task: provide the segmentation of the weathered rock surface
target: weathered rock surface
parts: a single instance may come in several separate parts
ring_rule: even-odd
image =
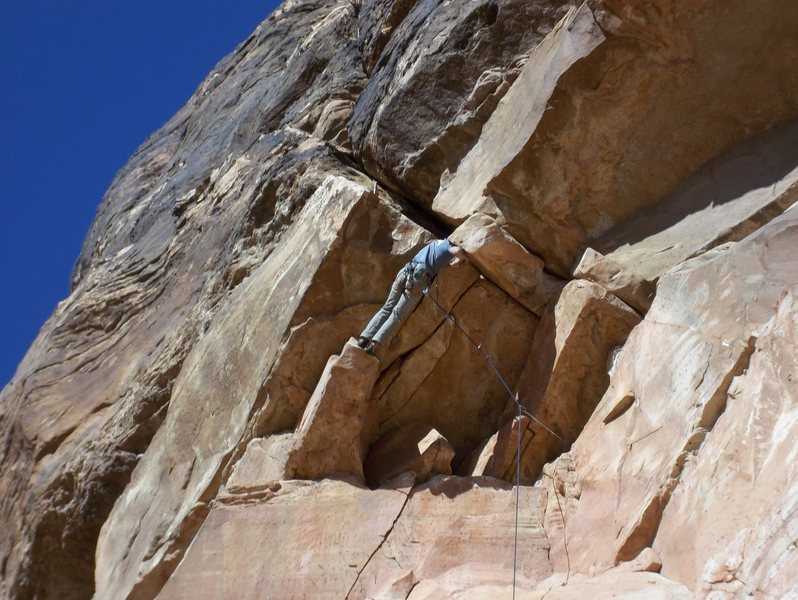
[[[511,542],[514,530],[514,488],[503,482],[480,478],[436,477],[426,484],[414,488],[402,513],[389,534],[359,575],[349,596],[353,598],[376,597],[406,597],[418,582],[444,577],[451,583],[467,588],[486,580],[512,581],[513,548]],[[548,558],[548,541],[542,526],[545,492],[537,488],[524,487],[521,491],[518,566],[518,575],[528,581],[540,581],[551,573]]]
[[[621,345],[640,318],[634,311],[598,285],[585,281],[575,280],[566,285],[556,302],[550,306],[535,334],[528,360],[518,380],[517,393],[519,401],[535,419],[522,416],[521,479],[529,484],[538,478],[545,463],[567,449],[581,432],[609,384],[608,367],[612,350]],[[472,475],[486,475],[511,480],[516,477],[517,433],[517,417],[483,445],[473,467]]]
[[[564,577],[556,576],[537,585],[522,584],[515,597],[525,600],[581,600],[588,598],[600,600],[607,599],[646,600],[686,600],[695,597],[685,586],[656,574],[648,573],[622,573],[608,572],[592,578],[580,575],[572,576],[566,584]],[[421,582],[407,598],[411,600],[432,600],[442,598],[449,598],[467,600],[491,600],[507,596],[512,597],[513,592],[511,584],[491,580],[489,576],[483,575],[482,584],[474,586],[465,585],[455,579],[451,581],[444,577],[434,580]]]
[[[432,206],[434,210],[450,220],[461,222],[474,213],[481,212],[501,218],[503,214],[493,199],[485,196],[489,184],[503,173],[511,161],[520,154],[539,125],[558,80],[578,61],[589,55],[605,38],[590,9],[584,3],[580,8],[571,10],[533,51],[520,74],[486,124],[477,142],[457,167],[454,176],[443,182]]]
[[[798,370],[798,305],[794,280],[790,290],[779,299],[772,316],[759,333],[747,370],[732,381],[728,391],[726,408],[707,437],[698,456],[690,458],[664,512],[655,548],[663,557],[665,575],[683,581],[701,593],[724,592],[740,595],[759,589],[775,597],[787,598],[798,594],[798,555],[792,534],[798,526],[798,490],[796,486],[795,441],[798,437],[796,374]],[[691,531],[690,536],[677,536],[676,531]],[[795,231],[788,243],[795,243]]]
[[[433,474],[451,475],[451,462],[456,453],[444,436],[431,427],[420,422],[399,427],[382,437],[370,448],[364,467],[366,480],[371,487],[376,487],[406,471],[412,471],[418,483],[424,482]]]
[[[794,517],[795,489],[790,461],[779,459],[795,453],[795,438],[789,436],[796,398],[791,372],[794,363],[793,296],[798,279],[798,266],[793,259],[798,233],[795,207],[744,240],[685,263],[661,279],[657,297],[644,321],[635,329],[620,354],[608,390],[586,428],[572,448],[581,494],[567,526],[571,560],[576,569],[603,568],[631,558],[650,545],[662,556],[663,574],[678,578],[693,589],[754,593],[758,589],[774,590],[775,595],[794,593],[796,582],[789,569],[796,554],[781,532]],[[628,406],[612,420],[604,418],[621,402]],[[775,330],[784,354],[772,345]],[[767,478],[767,491],[760,489],[760,476]],[[586,527],[592,532],[588,538],[577,534]],[[758,494],[769,495],[766,504],[756,499]]]
[[[464,249],[482,274],[486,276],[514,299],[537,316],[542,316],[545,306],[562,288],[563,282],[545,272],[543,260],[529,253],[526,249],[507,233],[490,216],[478,213],[472,216],[451,235],[450,240]]]
[[[647,311],[653,299],[656,282],[661,275],[674,266],[723,243],[740,240],[798,201],[798,121],[793,121],[739,145],[710,162],[698,172],[688,178],[656,204],[646,208],[611,230],[586,251],[573,273],[575,277],[586,278],[599,283],[640,311]]]
[[[261,393],[279,356],[281,340],[300,313],[305,300],[317,309],[321,303],[312,286],[323,264],[332,259],[338,269],[342,268],[333,246],[340,247],[349,234],[358,232],[349,228],[360,210],[372,210],[369,191],[342,178],[331,178],[316,191],[276,249],[244,283],[238,287],[213,325],[195,346],[176,383],[167,417],[144,458],[145,462],[106,524],[107,537],[102,533],[98,546],[97,593],[103,595],[152,594],[160,588],[205,514],[209,501],[216,492],[228,461],[233,459],[254,411],[263,411],[280,399]],[[329,298],[329,286],[318,286],[324,296]],[[367,222],[379,216],[363,212]],[[235,346],[225,343],[226,338],[239,340]],[[390,239],[390,227],[382,233]],[[168,476],[159,486],[152,484]],[[226,427],[217,426],[220,418]]]
[[[441,175],[448,169],[454,169],[476,139],[482,126],[517,74],[520,64],[563,15],[571,2],[563,0],[534,3],[523,0],[448,2],[424,0],[371,0],[363,2],[362,17],[384,17],[363,27],[361,35],[366,49],[365,61],[371,77],[357,101],[349,127],[359,157],[367,171],[390,188],[399,190],[418,201],[429,204],[437,191]]]
[[[407,502],[408,488],[388,488],[372,491],[345,481],[326,480],[318,483],[295,481],[282,482],[280,489],[269,498],[257,498],[247,501],[245,495],[236,504],[232,498],[213,507],[183,561],[157,597],[161,599],[190,597],[199,599],[238,598],[344,598],[376,549],[391,531]]]
[[[297,597],[496,597],[511,594],[517,430],[524,431],[517,592],[523,597],[681,597],[686,594],[785,597],[796,595],[795,373],[796,207],[798,88],[798,4],[789,0],[591,0],[585,4],[563,0],[288,0],[208,76],[184,108],[133,155],[104,197],[72,275],[73,290],[51,316],[0,398],[0,596],[12,598]],[[452,234],[471,254],[471,264],[442,270],[426,297],[377,361],[347,344],[383,302],[397,271],[426,241]],[[514,404],[482,355],[484,351],[530,413],[515,421]],[[530,414],[554,430],[564,443],[545,432]],[[433,476],[449,469],[469,477]]]
[[[225,491],[233,493],[259,487],[285,478],[286,468],[294,437],[293,433],[276,434],[265,438],[254,438],[248,445],[243,455],[235,464],[225,486]]]
[[[371,440],[364,438],[364,431],[372,389],[379,373],[379,361],[366,353],[351,340],[345,346],[341,355],[331,357],[307,406],[295,433],[293,446],[289,453],[286,466],[286,478],[316,479],[339,472],[354,475],[363,480],[363,465],[366,449]]]
[[[530,53],[530,58],[483,128],[480,137],[434,198],[433,209],[456,224],[478,211],[495,217],[518,241],[543,259],[551,271],[566,276],[586,246],[645,206],[653,204],[724,149],[795,116],[798,105],[798,82],[795,77],[798,51],[793,42],[798,26],[798,7],[788,0],[770,2],[767,17],[756,4],[694,1],[593,0],[575,11]],[[708,205],[703,197],[697,209]]]
[[[459,458],[463,458],[498,427],[507,399],[507,394],[471,341],[447,318],[424,343],[406,357],[396,371],[389,370],[383,375],[391,382],[378,382],[375,397],[378,409],[379,433],[386,433],[395,427],[415,422],[428,423],[445,436],[455,449]],[[479,279],[460,298],[450,312],[461,328],[490,355],[511,386],[516,382],[525,361],[538,319],[489,282]]]

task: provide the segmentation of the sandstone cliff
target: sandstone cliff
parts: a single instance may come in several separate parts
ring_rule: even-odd
[[[73,273],[71,295],[58,305],[1,396],[0,594],[10,598],[501,598],[543,598],[798,597],[798,357],[798,3],[786,0],[288,0],[208,76],[183,109],[136,151],[103,198]],[[465,247],[472,261],[441,272],[432,291],[449,318],[427,297],[377,361],[350,342],[384,299],[396,272],[426,240],[446,235]],[[487,355],[525,409],[522,416],[482,355]]]

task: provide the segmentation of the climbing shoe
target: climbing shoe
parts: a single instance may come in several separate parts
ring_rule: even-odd
[[[366,353],[372,356],[376,356],[376,351],[379,345],[373,342],[369,342],[367,346],[364,349]]]
[[[362,349],[366,349],[366,347],[370,344],[370,340],[362,336],[360,336],[357,341],[357,345]]]

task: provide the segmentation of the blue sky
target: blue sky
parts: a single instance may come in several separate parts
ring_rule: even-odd
[[[243,41],[280,2],[269,0],[192,0],[0,0],[0,203],[0,255],[2,290],[0,301],[0,386],[7,384],[21,359],[56,304],[68,295],[69,274],[101,198],[115,174],[146,136],[166,122],[185,102],[214,65]]]

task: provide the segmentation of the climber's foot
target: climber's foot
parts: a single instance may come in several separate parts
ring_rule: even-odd
[[[370,344],[370,340],[369,339],[362,336],[360,336],[357,341],[357,345],[362,349],[366,349],[366,347]]]

